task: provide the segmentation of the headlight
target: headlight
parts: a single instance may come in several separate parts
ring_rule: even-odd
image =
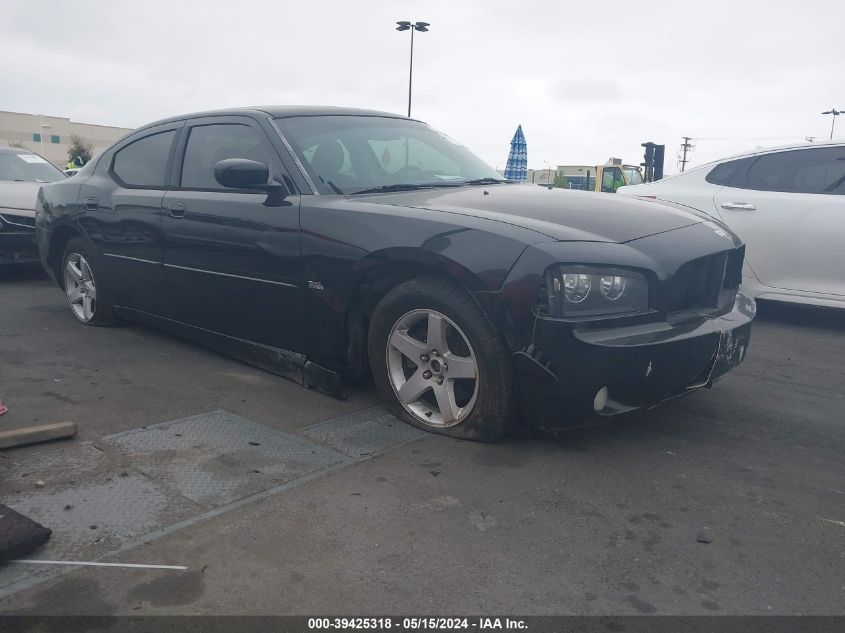
[[[550,268],[547,272],[546,285],[550,314],[557,317],[583,317],[638,313],[648,311],[648,283],[644,275],[628,270],[612,268],[563,265]]]

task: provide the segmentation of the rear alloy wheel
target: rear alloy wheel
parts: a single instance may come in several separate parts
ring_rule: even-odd
[[[513,419],[514,393],[510,356],[501,337],[474,300],[462,287],[446,279],[419,277],[400,283],[382,299],[372,314],[368,336],[368,355],[376,385],[397,417],[421,429],[462,439],[493,441],[504,434]]]
[[[97,307],[97,297],[95,281],[90,266],[84,256],[78,253],[71,253],[65,261],[64,278],[64,285],[69,304],[76,318],[83,323],[88,323],[94,318]]]
[[[87,245],[81,238],[75,237],[68,241],[62,261],[61,279],[71,311],[79,322],[88,325],[112,325],[115,320],[106,282],[96,270],[96,260],[91,254]]]

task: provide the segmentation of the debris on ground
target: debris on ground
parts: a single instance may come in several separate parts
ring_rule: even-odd
[[[44,442],[52,440],[72,437],[76,435],[77,431],[76,423],[68,422],[55,423],[25,427],[4,431],[0,431],[0,448],[9,448],[29,444]]]
[[[1,415],[5,414],[8,410],[8,408],[1,400],[0,403],[0,415]]]
[[[4,505],[0,504],[0,563],[20,557],[36,549],[48,541],[52,533],[51,530]]]
[[[712,542],[712,536],[708,528],[703,528],[698,534],[696,541],[702,543],[708,544]]]

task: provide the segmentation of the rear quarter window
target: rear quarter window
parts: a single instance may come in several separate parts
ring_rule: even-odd
[[[747,157],[721,163],[717,165],[705,176],[705,180],[712,184],[727,186],[741,187],[746,171],[753,161],[754,157]]]

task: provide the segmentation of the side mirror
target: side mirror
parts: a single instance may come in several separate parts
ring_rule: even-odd
[[[264,205],[269,206],[280,206],[285,198],[289,193],[285,185],[279,182],[270,180],[268,166],[261,162],[239,158],[221,160],[215,164],[214,169],[215,178],[219,184],[227,188],[242,189],[251,189],[265,191],[268,195]]]
[[[263,189],[268,185],[269,175],[268,166],[261,162],[239,158],[233,158],[220,161],[214,165],[214,175],[218,183],[227,188],[248,189]]]

